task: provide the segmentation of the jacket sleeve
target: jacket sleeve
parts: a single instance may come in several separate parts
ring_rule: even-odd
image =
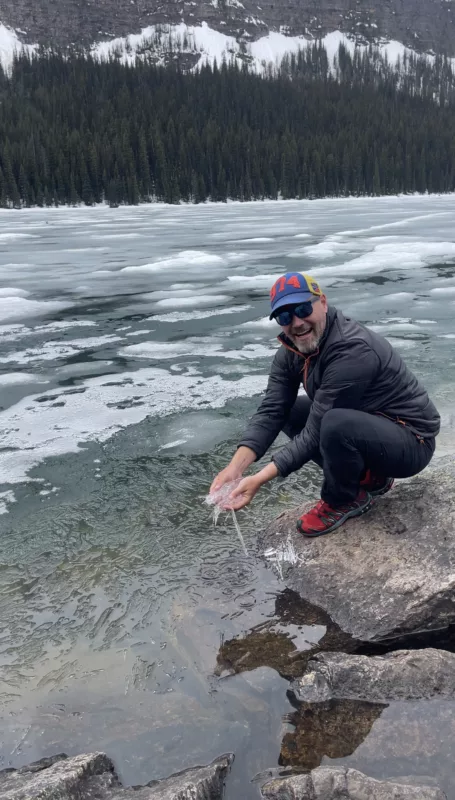
[[[321,422],[325,414],[333,408],[343,408],[356,409],[361,408],[364,393],[375,379],[380,368],[380,359],[366,342],[360,340],[349,343],[341,342],[332,348],[325,367],[320,388],[316,391],[309,416],[304,429],[293,440],[274,455],[273,460],[281,476],[285,477],[304,466],[319,451]]]
[[[265,395],[257,411],[250,421],[238,446],[247,446],[256,453],[256,460],[260,459],[271,445],[281,430],[290,410],[295,403],[301,378],[297,369],[293,369],[291,360],[285,348],[281,346],[277,352],[273,361]]]

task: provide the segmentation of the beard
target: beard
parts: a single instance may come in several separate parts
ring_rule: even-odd
[[[294,345],[302,354],[309,355],[313,353],[317,350],[325,330],[326,320],[324,319],[314,325],[311,330],[303,339],[296,334],[302,333],[305,329],[305,325],[300,328],[296,328],[290,333],[288,335]]]

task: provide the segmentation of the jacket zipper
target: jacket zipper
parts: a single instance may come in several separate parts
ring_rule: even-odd
[[[307,380],[308,376],[309,364],[311,358],[316,357],[320,353],[319,349],[313,353],[306,357],[301,353],[297,350],[291,347],[284,341],[278,335],[278,341],[289,350],[300,357],[304,359],[304,365],[301,371],[303,372],[303,383],[305,391],[307,391]]]
[[[319,353],[319,348],[315,353],[311,354],[305,358],[305,362],[303,372],[303,383],[305,391],[307,392],[307,383],[309,367],[311,358],[316,357]]]

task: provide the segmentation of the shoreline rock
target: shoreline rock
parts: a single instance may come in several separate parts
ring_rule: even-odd
[[[429,648],[424,650],[395,651],[382,656],[349,655],[344,653],[319,653],[313,656],[308,663],[305,674],[300,678],[292,682],[289,691],[299,703],[317,703],[335,699],[353,699],[375,703],[403,700],[428,700],[436,698],[455,698],[455,654],[446,651]]]
[[[262,787],[262,796],[271,800],[339,800],[343,798],[347,800],[402,800],[447,800],[446,796],[440,789],[421,785],[405,784],[395,781],[381,781],[371,778],[356,770],[342,767],[321,767],[308,774],[295,776],[272,781]]]
[[[76,800],[93,798],[97,800],[222,800],[225,779],[233,759],[233,754],[222,755],[207,766],[191,768],[175,774],[166,779],[151,782],[146,786],[131,788],[124,788],[118,779],[113,762],[104,753],[92,753],[69,758],[64,754],[42,760],[20,769],[8,769],[0,771],[0,800],[64,800]]]
[[[290,540],[296,552],[297,564],[283,566],[284,584],[306,601],[326,612],[343,632],[362,642],[375,643],[402,641],[411,635],[446,629],[455,622],[455,459],[446,456],[416,478],[400,482],[386,497],[378,498],[372,511],[360,518],[350,520],[336,532],[316,540],[307,540],[296,531],[295,522],[306,506],[283,514],[268,527],[261,540],[264,550],[278,547]]]

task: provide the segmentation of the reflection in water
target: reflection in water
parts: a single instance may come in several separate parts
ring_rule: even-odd
[[[273,667],[284,678],[291,679],[302,675],[310,658],[317,652],[333,650],[348,652],[353,652],[360,645],[355,639],[344,633],[330,618],[326,612],[302,599],[296,592],[287,589],[277,594],[275,602],[275,617],[252,628],[246,635],[232,639],[223,642],[218,652],[216,673],[222,675],[226,670],[231,674],[255,669],[261,666]]]
[[[279,763],[283,766],[290,766],[304,768],[310,770],[320,766],[325,756],[332,759],[349,757],[368,736],[374,723],[380,716],[387,705],[347,700],[332,700],[322,703],[314,704],[302,703],[294,714],[289,716],[289,722],[296,727],[293,732],[285,734],[282,742]]]
[[[363,741],[359,741],[356,750],[343,754],[327,751],[324,764],[341,763],[346,766],[353,767],[379,779],[409,775],[422,776],[429,782],[428,775],[443,789],[450,800],[455,797],[455,780],[453,770],[453,762],[455,755],[455,703],[449,700],[432,700],[428,701],[414,701],[392,702],[382,708],[382,712]]]

